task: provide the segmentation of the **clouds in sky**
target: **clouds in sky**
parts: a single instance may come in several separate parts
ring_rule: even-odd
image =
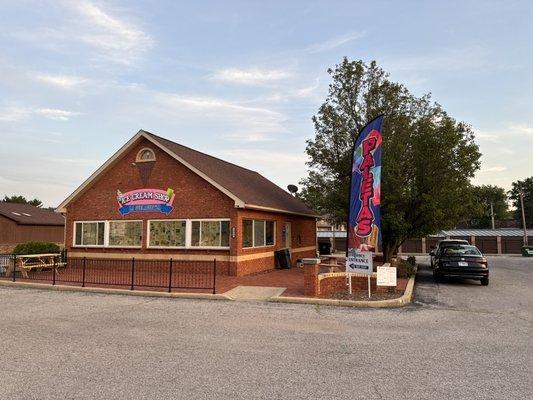
[[[527,44],[509,46],[510,33],[492,28],[509,11],[506,7],[483,16],[489,9],[467,13],[468,24],[457,19],[458,14],[436,4],[425,10],[408,10],[409,4],[391,4],[380,12],[382,22],[393,18],[398,24],[354,24],[376,13],[373,3],[345,6],[341,14],[331,9],[329,2],[295,2],[292,7],[270,9],[266,4],[234,3],[200,5],[162,0],[156,4],[124,1],[53,0],[0,3],[3,24],[0,28],[0,45],[3,51],[0,67],[0,133],[5,144],[0,150],[0,195],[18,193],[43,199],[47,205],[56,205],[140,128],[256,170],[283,187],[306,176],[305,141],[314,135],[311,118],[325,98],[330,78],[326,71],[346,55],[351,59],[377,60],[391,75],[392,79],[402,81],[418,94],[430,91],[452,116],[473,124],[483,155],[483,167],[476,176],[477,183],[496,183],[508,188],[511,181],[533,172],[527,149],[533,147],[533,117],[514,111],[530,101],[533,87],[526,78],[515,82],[533,63],[529,52],[513,53],[514,49],[527,48]],[[529,24],[521,24],[522,37],[528,37]]]
[[[78,112],[59,109],[45,108],[39,108],[33,109],[25,107],[9,106],[0,109],[0,121],[7,122],[19,122],[30,118],[35,115],[58,121],[68,121],[70,118],[82,114]]]
[[[211,77],[213,80],[221,82],[254,86],[258,84],[258,86],[287,79],[293,75],[290,72],[281,70],[272,70],[256,68],[244,69],[232,68],[216,70]]]
[[[88,80],[84,78],[76,76],[68,75],[58,75],[42,73],[38,73],[35,75],[35,79],[42,82],[59,88],[66,89],[72,89],[78,87],[83,84],[88,82]]]
[[[97,62],[105,64],[115,64],[132,67],[141,60],[144,55],[154,44],[152,37],[140,28],[138,24],[124,17],[125,13],[123,9],[115,9],[116,15],[113,15],[97,3],[85,0],[65,0],[54,2],[47,2],[43,4],[53,10],[57,8],[61,18],[58,24],[45,24],[34,28],[20,27],[10,34],[15,38],[28,42],[33,45],[58,52],[62,54],[77,53],[89,55]]]
[[[336,49],[356,40],[363,38],[366,34],[363,32],[349,32],[326,40],[324,41],[313,44],[306,48],[307,53],[317,53],[329,51]]]
[[[102,52],[105,57],[111,61],[127,64],[131,64],[135,61],[147,50],[152,46],[153,40],[150,36],[133,23],[125,19],[110,15],[94,3],[89,1],[74,1],[69,3],[78,13],[82,20],[85,29],[79,33],[79,38],[84,42]]]

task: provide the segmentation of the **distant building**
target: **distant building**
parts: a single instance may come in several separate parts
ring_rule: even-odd
[[[0,253],[10,253],[17,244],[33,241],[39,241],[56,243],[62,245],[64,241],[64,232],[65,220],[63,216],[50,210],[40,208],[27,204],[0,202]]]
[[[457,229],[440,231],[436,234],[423,238],[412,238],[405,240],[399,249],[399,253],[408,254],[427,254],[432,247],[436,245],[438,241],[445,238],[464,239],[475,245],[485,254],[520,254],[522,250],[524,233],[522,229],[504,228],[499,229]],[[341,252],[346,251],[346,231],[317,231],[318,243],[330,243],[334,240],[336,251]],[[528,230],[527,233],[529,238],[533,237],[533,230]]]

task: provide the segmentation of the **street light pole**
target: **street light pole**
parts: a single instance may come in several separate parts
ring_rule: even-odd
[[[491,218],[492,226],[492,230],[496,229],[495,228],[495,220],[493,207],[493,203],[491,201],[490,206]]]
[[[524,240],[524,246],[527,246],[528,244],[528,239],[527,232],[525,215],[524,204],[524,194],[522,190],[519,195],[520,195],[521,209],[522,217],[522,221],[524,233],[523,242]]]

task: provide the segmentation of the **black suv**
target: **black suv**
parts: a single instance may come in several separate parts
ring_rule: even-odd
[[[489,270],[487,260],[482,254],[476,246],[462,244],[448,245],[440,247],[434,257],[433,268],[433,276],[438,283],[444,277],[453,277],[469,279],[480,280],[481,284],[485,286],[489,284]]]
[[[467,240],[459,239],[443,239],[438,242],[436,247],[432,247],[429,253],[430,259],[431,268],[433,268],[434,264],[435,256],[438,252],[440,248],[446,246],[450,245],[463,244],[469,245],[470,244]]]

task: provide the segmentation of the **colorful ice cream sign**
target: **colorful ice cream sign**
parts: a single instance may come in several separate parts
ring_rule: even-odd
[[[121,215],[126,215],[135,212],[159,212],[168,215],[173,209],[172,203],[173,203],[175,195],[173,189],[169,188],[166,191],[161,189],[139,189],[123,193],[117,190],[117,199],[119,206],[119,211]]]

